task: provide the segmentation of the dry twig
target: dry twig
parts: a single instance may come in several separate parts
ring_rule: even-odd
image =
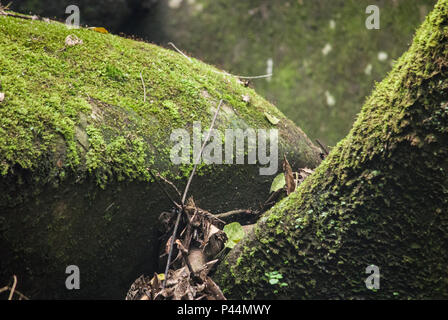
[[[224,71],[218,71],[212,70],[213,72],[230,76],[236,77],[240,79],[255,79],[268,78],[272,77],[273,74],[272,73],[263,75],[253,76],[244,76],[234,75]],[[186,58],[191,62],[192,62],[191,58],[186,55],[171,42],[168,42],[168,45],[170,45],[179,53]]]
[[[210,128],[202,146],[197,158],[195,162],[195,164],[189,178],[183,194],[182,201],[181,201],[183,206],[188,192],[188,190],[190,185],[200,159],[201,159],[203,151],[207,142],[210,137],[211,131],[212,131],[218,114],[220,109],[223,102],[223,100],[221,99],[212,121]]]
[[[159,186],[164,193],[167,197],[173,204],[176,208],[181,209],[181,206],[175,201],[172,198],[166,190],[160,183],[153,173],[150,168],[147,168],[147,169],[151,176]]]
[[[182,197],[181,202],[182,210],[176,209],[177,217],[175,225],[171,239],[169,252],[166,266],[165,271],[165,276],[162,287],[165,288],[166,283],[168,275],[169,266],[171,262],[171,259],[173,248],[178,226],[180,221],[180,218],[185,208],[185,201],[191,182],[196,170],[197,166],[202,155],[203,151],[212,131],[218,114],[222,104],[223,100],[221,99],[212,121],[210,128],[202,146],[200,151],[196,162],[190,175]]]
[[[253,76],[246,76],[234,75],[227,72],[218,71],[212,70],[214,72],[220,74],[228,75],[229,76],[236,77],[240,79],[248,79],[248,80],[252,79],[256,79],[267,78],[272,77],[273,73],[263,75]]]
[[[192,62],[191,58],[186,55],[180,50],[171,42],[168,42],[168,44],[172,46],[176,51],[186,58],[191,62]]]
[[[169,252],[166,266],[164,276],[164,280],[162,286],[163,290],[165,288],[168,275],[168,272],[171,261],[173,248],[175,238],[180,220],[181,215],[183,210],[175,209],[176,214],[177,212],[177,217],[172,236],[171,237]]]
[[[29,298],[17,290],[16,291],[17,283],[17,278],[15,274],[13,277],[13,283],[12,287],[8,286],[6,286],[2,288],[0,288],[0,293],[2,293],[6,291],[10,291],[8,298],[8,300],[12,300],[14,295],[14,294],[19,296],[19,300],[25,299],[23,300],[29,300]]]
[[[12,300],[12,298],[14,294],[14,292],[16,288],[17,283],[17,279],[16,275],[13,275],[13,279],[14,279],[13,285],[11,289],[10,294],[8,298],[8,300]]]
[[[247,209],[238,209],[214,215],[215,217],[221,219],[225,219],[236,215],[243,214],[251,214],[252,212],[251,210]]]
[[[163,181],[171,186],[175,190],[179,197],[180,200],[181,198],[182,197],[180,192],[176,186],[170,181],[162,176],[158,173],[157,172],[157,177],[158,177],[163,180]]]
[[[316,141],[319,145],[321,148],[321,149],[326,156],[330,155],[329,154],[329,151],[327,149],[321,142],[319,139],[316,139]]]

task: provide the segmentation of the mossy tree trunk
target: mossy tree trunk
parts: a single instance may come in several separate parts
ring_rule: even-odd
[[[220,266],[215,278],[229,298],[328,298],[337,299],[394,298],[407,299],[448,297],[448,124],[448,0],[440,0],[416,34],[411,48],[395,65],[388,77],[378,85],[364,106],[351,132],[307,180],[300,186],[299,190],[277,205],[261,218],[253,232],[234,249]],[[378,290],[367,289],[365,281],[368,275],[365,268],[373,264],[379,268],[380,286]],[[277,284],[270,284],[268,274],[275,271],[284,276]]]

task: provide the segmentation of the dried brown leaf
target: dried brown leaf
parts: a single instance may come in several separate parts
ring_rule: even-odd
[[[206,258],[204,254],[201,249],[196,248],[192,248],[194,249],[191,249],[189,254],[188,256],[188,260],[192,268],[194,273],[199,272],[204,266],[206,262]]]
[[[203,251],[207,258],[208,259],[215,257],[224,247],[227,241],[227,236],[225,232],[221,230],[218,229],[218,231],[212,234],[205,245],[203,249]]]
[[[165,248],[165,254],[167,254],[168,256],[171,247],[171,243],[173,235],[172,237],[171,235],[166,243]]]
[[[296,187],[293,174],[292,169],[288,161],[287,160],[286,155],[284,155],[283,167],[285,178],[287,195],[288,195],[295,191]]]
[[[159,291],[160,287],[160,283],[159,281],[158,274],[156,273],[154,273],[154,276],[152,280],[151,281],[152,287],[152,291],[155,292]]]
[[[173,300],[181,300],[185,297],[186,297],[188,292],[190,288],[190,285],[189,280],[190,280],[189,276],[186,276],[182,277],[174,288],[173,296]]]

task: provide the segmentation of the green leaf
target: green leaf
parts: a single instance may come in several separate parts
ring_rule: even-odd
[[[264,112],[264,114],[268,120],[271,124],[276,125],[280,122],[280,120],[274,116],[273,116],[266,112]]]
[[[271,193],[276,191],[284,187],[286,183],[285,181],[285,177],[283,173],[279,173],[274,179],[271,185],[270,192]]]
[[[228,239],[225,246],[231,249],[244,237],[245,233],[243,227],[238,222],[234,222],[224,226],[223,230],[226,234]]]
[[[274,285],[278,283],[280,281],[277,279],[273,278],[269,280],[269,283],[272,285]]]

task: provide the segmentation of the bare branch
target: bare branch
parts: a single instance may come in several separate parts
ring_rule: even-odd
[[[222,219],[224,219],[235,215],[244,214],[251,214],[252,212],[251,210],[247,209],[236,209],[238,210],[234,210],[227,212],[213,215],[217,218]]]
[[[185,201],[188,191],[190,185],[198,164],[201,158],[203,151],[212,131],[218,114],[221,106],[223,102],[223,100],[221,99],[212,121],[210,128],[202,146],[194,165],[194,166],[189,178],[183,194],[181,204],[182,202],[182,206],[184,205]]]
[[[164,280],[162,286],[163,290],[164,289],[166,284],[169,267],[171,260],[174,242],[180,220],[181,215],[183,211],[184,210],[175,209],[175,210],[177,213],[177,217],[175,225],[171,239],[170,244],[170,248],[166,266],[164,275]]]
[[[273,73],[265,74],[266,75],[250,76],[244,76],[234,75],[224,71],[218,71],[212,70],[213,72],[230,76],[236,77],[242,79],[254,79],[269,78],[273,76]],[[168,42],[168,45],[170,45],[179,53],[186,58],[191,62],[192,62],[191,58],[186,55],[171,42]]]
[[[171,42],[168,42],[168,44],[172,46],[176,51],[186,58],[191,62],[192,62],[191,58],[186,55],[180,50]]]
[[[326,148],[321,142],[319,139],[316,139],[317,144],[318,143],[322,150],[325,155],[327,156],[329,155],[329,151]]]
[[[16,275],[13,275],[14,280],[13,285],[11,289],[10,294],[8,300],[12,300],[12,298],[14,294],[15,289],[17,284],[17,279]]]
[[[273,74],[271,73],[269,74],[262,75],[256,76],[244,76],[232,75],[241,79],[255,79],[268,78],[272,77]]]
[[[174,191],[175,190],[179,197],[180,200],[182,196],[180,192],[176,186],[170,181],[162,176],[158,173],[157,172],[157,177],[158,177],[164,181],[166,183],[173,187]]]
[[[236,77],[240,79],[253,79],[268,78],[273,76],[273,73],[265,74],[266,75],[250,76],[246,76],[234,75],[224,71],[220,71],[212,70],[214,72],[219,74],[223,74],[229,76]]]
[[[164,187],[160,183],[154,175],[150,168],[147,168],[148,171],[152,177],[164,193],[167,197],[173,204],[176,208],[180,209],[182,207],[175,201],[174,201]]]

